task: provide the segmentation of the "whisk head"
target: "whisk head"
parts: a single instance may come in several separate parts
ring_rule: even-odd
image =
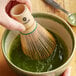
[[[22,40],[21,38],[22,42],[21,40],[22,43],[22,46],[24,54],[28,56],[32,59],[37,60],[41,60],[45,59],[51,55],[54,50],[56,46],[56,43],[54,37],[51,35],[53,34],[51,34],[41,26],[39,25],[38,25],[36,30],[30,34],[28,35],[21,35]]]

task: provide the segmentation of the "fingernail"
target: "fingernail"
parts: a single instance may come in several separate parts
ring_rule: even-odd
[[[73,67],[69,66],[68,69],[71,70],[72,68]]]
[[[71,71],[72,67],[69,67],[67,71],[67,76],[71,76]]]
[[[26,30],[27,29],[23,26],[22,25],[19,29],[20,32],[22,32]]]
[[[71,72],[72,67],[69,67],[69,72]]]

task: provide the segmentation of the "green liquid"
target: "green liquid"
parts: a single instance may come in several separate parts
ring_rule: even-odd
[[[13,64],[14,64],[18,67],[24,70],[30,71],[33,72],[44,72],[52,70],[62,65],[68,58],[68,52],[67,48],[65,44],[61,38],[55,34],[53,34],[56,40],[56,42],[57,44],[55,49],[52,55],[48,58],[44,60],[31,60],[31,58],[25,55],[22,50],[20,40],[20,36],[17,36],[17,37],[13,42],[11,46],[9,54],[9,58]]]

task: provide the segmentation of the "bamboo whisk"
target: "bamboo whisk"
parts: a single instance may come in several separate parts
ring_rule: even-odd
[[[22,4],[18,4],[12,8],[10,14],[11,12],[11,16],[15,19],[21,23],[25,26],[26,30],[20,34],[22,47],[24,54],[28,56],[32,59],[38,60],[42,60],[45,59],[51,55],[54,50],[56,46],[56,43],[54,37],[51,35],[53,34],[51,34],[38,23],[36,22],[30,12],[26,6],[27,5]]]

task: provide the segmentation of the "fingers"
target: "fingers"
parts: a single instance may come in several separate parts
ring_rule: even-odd
[[[11,18],[5,13],[2,15],[4,15],[2,19],[2,20],[1,24],[5,27],[10,30],[16,30],[22,32],[26,29],[25,28],[24,25],[23,25],[15,20]]]
[[[32,5],[30,0],[29,0],[15,0],[21,3],[25,3],[31,12],[32,10],[31,11]]]
[[[6,14],[6,12],[3,12],[1,16],[3,17],[0,18],[2,18],[0,22],[3,26],[10,30],[17,30],[23,32],[25,29],[25,27],[20,23],[8,16],[7,14],[8,13],[9,14],[10,8],[13,6],[15,1],[19,2],[20,3],[25,3],[30,10],[31,12],[31,9],[32,5],[30,0],[11,0],[12,1],[14,1],[13,4],[11,2],[10,4],[12,4],[12,5],[10,5],[9,9],[8,11],[6,7],[7,12],[7,13]],[[7,0],[9,1],[11,1],[9,0]],[[9,6],[9,5],[8,4],[8,6]],[[4,16],[2,16],[2,15],[3,15]]]
[[[71,76],[71,67],[69,67],[63,74],[62,76]]]

